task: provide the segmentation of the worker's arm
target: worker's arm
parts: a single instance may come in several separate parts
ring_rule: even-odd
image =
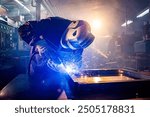
[[[19,27],[18,31],[20,36],[25,42],[31,46],[36,45],[34,44],[40,40],[40,35],[36,32],[35,28],[37,28],[35,26],[39,23],[36,21],[30,21],[26,22],[26,23]]]

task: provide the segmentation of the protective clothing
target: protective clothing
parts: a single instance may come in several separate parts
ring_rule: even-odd
[[[65,19],[58,17],[50,17],[50,18],[39,20],[41,21],[29,21],[23,25],[19,27],[19,33],[22,39],[26,42],[32,47],[31,51],[31,55],[36,52],[38,53],[33,58],[31,62],[30,68],[31,68],[29,72],[31,73],[30,81],[33,88],[34,89],[42,91],[40,92],[45,92],[45,90],[51,92],[51,94],[47,94],[53,99],[57,98],[61,92],[65,89],[66,85],[66,77],[70,77],[65,73],[69,73],[68,68],[72,69],[73,71],[77,70],[81,67],[82,63],[82,57],[83,49],[90,45],[94,39],[94,37],[91,33],[89,24],[86,22],[81,20],[77,21],[73,21],[66,19]],[[37,95],[42,95],[41,93]],[[68,89],[64,91],[68,91]]]

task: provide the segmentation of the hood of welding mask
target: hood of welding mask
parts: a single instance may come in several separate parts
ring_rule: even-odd
[[[70,25],[67,28],[62,36],[61,40],[61,44],[63,48],[69,48],[74,50],[76,49],[80,49],[88,47],[93,41],[95,37],[94,36],[91,32],[91,30],[90,26],[86,21],[80,20],[78,21],[72,21]]]

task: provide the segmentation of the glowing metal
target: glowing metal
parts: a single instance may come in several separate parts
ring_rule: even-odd
[[[94,81],[97,83],[101,81],[101,78],[99,77],[93,77]]]
[[[72,72],[72,68],[68,66],[67,65],[66,70],[69,74],[70,73]]]

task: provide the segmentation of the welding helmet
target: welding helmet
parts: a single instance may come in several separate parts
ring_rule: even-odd
[[[85,21],[81,20],[76,20],[78,21],[72,21],[65,31],[63,35],[62,36],[61,40],[61,44],[63,48],[69,48],[74,50],[76,49],[80,49],[88,47],[93,41],[95,37],[93,35],[91,32],[91,29],[89,24]]]

